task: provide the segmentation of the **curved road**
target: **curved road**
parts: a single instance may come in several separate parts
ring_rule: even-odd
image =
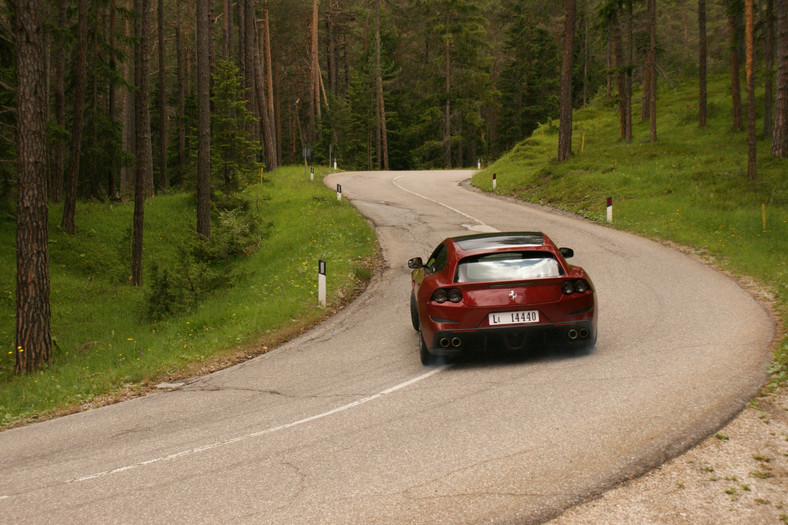
[[[375,223],[387,266],[358,300],[322,325],[277,350],[227,370],[194,379],[176,390],[0,433],[0,514],[4,523],[422,523],[537,522],[559,514],[562,509],[680,453],[737,413],[764,382],[774,326],[761,306],[731,280],[684,255],[653,242],[578,219],[470,191],[459,185],[471,171],[345,173],[326,178],[329,187],[342,183],[343,195]],[[560,245],[575,248],[575,262],[589,270],[599,293],[599,341],[592,351],[579,354],[545,353],[514,359],[481,359],[428,369],[419,364],[417,336],[410,325],[408,257],[425,256],[445,237],[467,231],[544,230]]]

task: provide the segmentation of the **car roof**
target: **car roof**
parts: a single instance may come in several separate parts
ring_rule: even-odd
[[[509,250],[514,248],[527,247],[531,248],[538,247],[542,247],[552,242],[541,232],[496,232],[494,233],[489,233],[459,236],[450,238],[458,247],[463,252],[483,251],[500,249]]]

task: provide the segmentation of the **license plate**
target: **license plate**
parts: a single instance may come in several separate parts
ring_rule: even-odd
[[[539,312],[536,310],[531,310],[527,311],[519,311],[492,313],[488,314],[488,321],[490,326],[505,325],[518,324],[535,323],[539,322]]]

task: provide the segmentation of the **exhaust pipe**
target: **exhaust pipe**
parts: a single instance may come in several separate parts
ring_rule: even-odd
[[[440,341],[440,346],[443,348],[448,348],[450,345],[450,340],[447,338],[442,338]]]
[[[577,339],[579,335],[577,330],[573,328],[568,331],[567,335],[569,339],[574,341],[575,340]]]
[[[462,344],[462,340],[458,337],[454,337],[451,342],[452,346],[455,348],[459,348]]]
[[[589,330],[585,328],[581,328],[579,331],[579,337],[583,339],[587,339],[588,338],[590,334]]]

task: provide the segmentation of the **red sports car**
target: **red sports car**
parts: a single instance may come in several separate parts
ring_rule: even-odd
[[[407,262],[412,273],[411,317],[414,328],[419,331],[421,360],[425,365],[433,363],[438,356],[457,357],[471,350],[491,351],[497,349],[517,351],[556,342],[569,347],[592,346],[597,338],[597,306],[593,284],[583,268],[568,264],[565,259],[573,256],[573,249],[557,247],[545,234],[538,232],[506,232],[459,236],[445,239],[434,251],[425,264],[419,256]]]

